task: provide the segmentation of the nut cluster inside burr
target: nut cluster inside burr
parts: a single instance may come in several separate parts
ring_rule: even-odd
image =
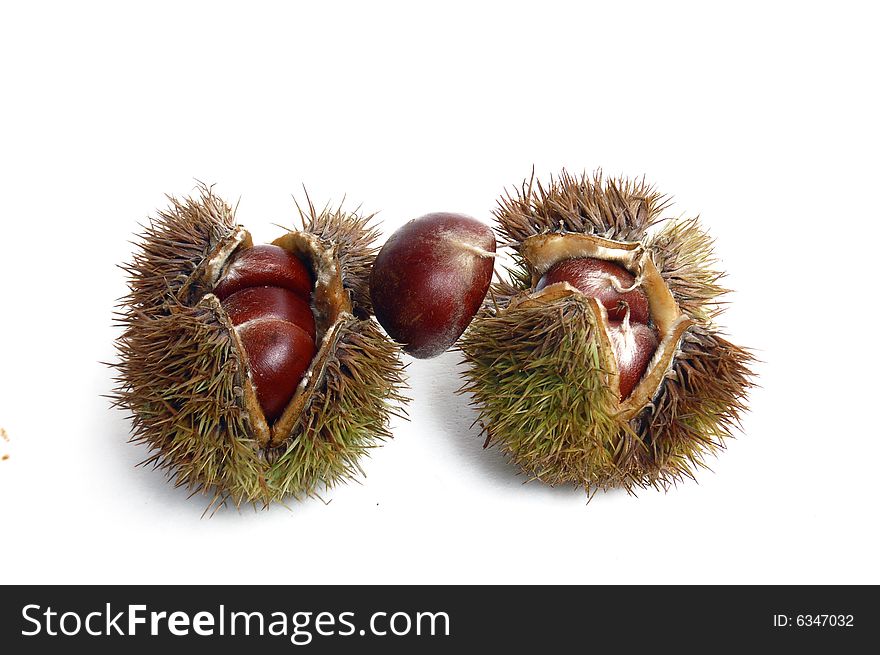
[[[229,317],[246,352],[259,402],[267,421],[273,422],[283,413],[315,354],[316,326],[310,305],[313,283],[312,278],[306,266],[298,257],[279,246],[268,244],[245,249],[236,254],[214,290]]]

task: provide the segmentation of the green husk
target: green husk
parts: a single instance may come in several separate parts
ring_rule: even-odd
[[[474,322],[460,343],[470,365],[464,390],[472,394],[487,434],[487,444],[500,443],[511,460],[533,477],[552,484],[573,481],[587,487],[605,487],[624,483],[626,472],[619,467],[615,453],[628,449],[635,434],[619,431],[613,417],[616,402],[608,383],[610,372],[603,363],[594,333],[598,329],[595,316],[582,296],[569,296],[541,306],[520,306],[508,311],[484,316]]]
[[[718,284],[723,275],[715,269],[712,242],[694,218],[671,221],[651,235],[670,202],[642,180],[606,179],[600,173],[575,177],[565,172],[545,186],[533,178],[501,199],[495,213],[499,232],[513,249],[513,263],[505,278],[493,285],[488,302],[459,343],[467,364],[463,392],[471,393],[489,446],[498,445],[526,475],[550,484],[574,483],[589,492],[618,486],[628,490],[651,486],[666,488],[704,466],[705,458],[722,448],[746,409],[746,394],[752,383],[752,354],[721,337],[713,321],[720,311],[718,298],[727,291]],[[601,365],[597,324],[603,319],[580,294],[541,301],[541,294],[533,294],[533,270],[518,249],[530,237],[549,234],[587,234],[620,242],[639,242],[646,248],[684,317],[694,322],[682,334],[669,368],[646,405],[630,417],[620,410],[623,405],[608,388],[611,371]],[[523,297],[535,298],[524,306]]]
[[[266,504],[289,497],[302,498],[362,474],[359,459],[390,436],[389,415],[401,412],[403,371],[397,350],[380,332],[363,303],[376,234],[368,218],[325,207],[320,213],[311,205],[301,215],[303,229],[333,247],[353,309],[341,315],[338,336],[323,368],[323,374],[290,435],[276,448],[260,448],[243,397],[247,371],[233,340],[227,316],[200,275],[213,254],[240,237],[233,210],[202,185],[198,197],[176,200],[147,227],[131,264],[123,268],[129,273],[130,293],[122,301],[118,320],[124,332],[117,342],[119,358],[114,404],[129,411],[133,422],[132,441],[146,444],[152,453],[145,463],[167,470],[177,486],[212,495],[212,505],[252,503]]]

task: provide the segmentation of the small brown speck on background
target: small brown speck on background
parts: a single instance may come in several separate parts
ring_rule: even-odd
[[[3,440],[4,441],[8,442],[9,440],[8,434],[4,428],[0,427],[0,436]]]
[[[0,457],[0,461],[4,461],[9,459],[9,455],[7,454],[5,454]]]

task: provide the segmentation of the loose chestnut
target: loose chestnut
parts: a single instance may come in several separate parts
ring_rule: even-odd
[[[370,291],[374,312],[380,324],[412,357],[427,358],[437,356],[452,346],[467,327],[481,306],[492,279],[496,242],[491,228],[471,217],[452,213],[432,213],[410,221],[392,234],[376,257],[370,277]]]
[[[632,273],[618,264],[596,258],[575,258],[561,261],[550,268],[540,279],[535,290],[540,290],[551,284],[566,281],[586,295],[596,298],[607,309],[609,321],[623,321],[628,306],[631,322],[649,324],[649,312],[647,294],[640,288],[636,287],[636,280]]]

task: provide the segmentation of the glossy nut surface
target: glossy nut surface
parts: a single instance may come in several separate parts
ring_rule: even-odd
[[[648,324],[650,316],[647,296],[641,288],[631,289],[635,281],[635,277],[625,268],[615,263],[595,258],[578,258],[560,261],[549,269],[539,280],[535,289],[539,290],[551,284],[566,281],[586,295],[597,299],[607,309],[609,321],[623,321],[628,305],[632,322]]]
[[[256,246],[238,253],[213,291],[221,301],[243,288],[262,286],[274,286],[288,289],[306,299],[310,297],[312,286],[311,276],[304,263],[291,253],[277,245],[265,244]]]
[[[257,397],[268,422],[273,421],[279,417],[291,399],[303,375],[307,369],[315,353],[315,343],[307,333],[292,323],[275,319],[251,320],[237,328],[249,360],[251,373],[257,392]]]
[[[659,343],[657,333],[654,329],[644,324],[612,321],[609,325],[609,333],[618,366],[620,385],[620,395],[622,400],[628,397],[643,376],[651,359]]]
[[[276,245],[260,245],[238,252],[214,290],[236,331],[247,354],[252,379],[260,405],[267,421],[271,423],[282,414],[316,353],[316,330],[314,317],[310,305],[312,282],[308,269],[302,261],[290,252]]]
[[[410,221],[392,234],[379,253],[373,265],[370,282],[370,294],[376,317],[387,333],[404,347],[405,351],[417,358],[429,358],[439,355],[453,345],[467,327],[482,304],[491,282],[494,265],[495,239],[491,229],[472,217],[451,213],[432,213]]]
[[[292,323],[303,330],[314,340],[316,332],[314,316],[308,304],[302,297],[287,289],[279,287],[249,287],[230,295],[221,302],[233,325],[237,326],[252,320],[264,318],[274,318]]]

